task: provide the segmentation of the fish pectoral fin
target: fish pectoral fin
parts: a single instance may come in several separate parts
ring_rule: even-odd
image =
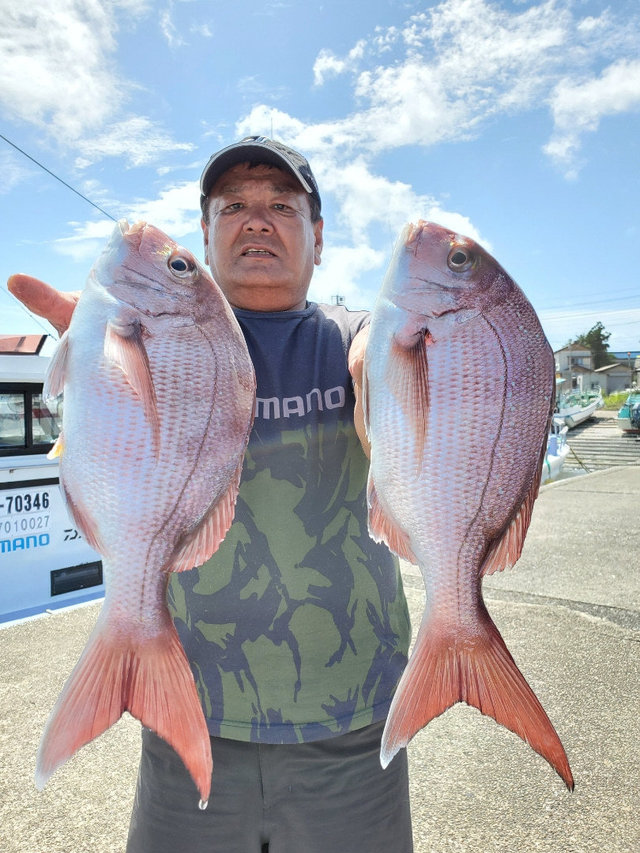
[[[126,380],[142,404],[145,417],[151,429],[153,448],[157,455],[160,442],[160,433],[156,394],[147,351],[144,341],[145,331],[138,320],[120,323],[114,320],[109,320],[106,327],[104,351],[105,358],[121,370]]]
[[[482,603],[480,617],[475,635],[461,635],[455,626],[441,627],[434,620],[422,624],[411,656],[392,702],[382,739],[380,758],[383,767],[387,766],[399,749],[405,746],[418,731],[457,702],[466,702],[521,737],[554,768],[571,791],[575,785],[566,754],[559,737],[542,706],[515,663],[485,607]]]
[[[540,462],[538,473],[518,511],[507,526],[501,536],[494,541],[488,551],[481,568],[480,576],[489,575],[513,566],[520,557],[532,515],[534,503],[538,494],[542,468],[542,459]]]
[[[169,563],[169,571],[186,571],[201,565],[215,553],[224,539],[233,521],[242,467],[241,462],[231,481],[227,490],[214,506],[206,513],[201,522],[185,535],[179,542],[175,552]]]
[[[192,777],[203,801],[208,801],[211,783],[212,760],[209,735],[190,667],[174,626],[167,615],[165,629],[151,637],[127,636],[111,630],[107,620],[99,620],[78,662],[63,689],[44,730],[36,760],[36,785],[41,790],[53,772],[83,746],[101,734],[117,721],[126,710],[155,732],[175,749]]]
[[[389,548],[401,558],[414,564],[418,562],[411,548],[408,534],[403,530],[386,514],[379,501],[372,476],[369,476],[367,491],[368,519],[368,524],[371,537],[377,542],[384,542]]]
[[[47,455],[47,459],[51,460],[62,457],[64,453],[65,447],[64,441],[64,437],[61,431]]]
[[[392,356],[388,360],[385,380],[399,404],[414,435],[413,445],[416,456],[416,471],[420,472],[423,462],[422,457],[427,427],[429,406],[429,372],[427,352],[430,335],[426,332],[419,336],[414,346],[407,348],[394,341],[392,348]]]
[[[52,357],[48,367],[43,385],[43,398],[46,400],[56,397],[63,393],[70,345],[68,331],[66,331],[62,336]]]

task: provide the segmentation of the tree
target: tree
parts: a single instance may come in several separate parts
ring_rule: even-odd
[[[573,343],[583,346],[591,351],[593,358],[593,368],[596,369],[615,362],[615,358],[608,352],[608,343],[611,333],[606,332],[602,322],[597,322],[589,331],[578,336]]]

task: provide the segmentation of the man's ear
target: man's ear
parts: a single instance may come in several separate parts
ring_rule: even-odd
[[[202,217],[201,222],[201,227],[203,232],[204,242],[204,261],[206,265],[209,265],[208,250],[208,234],[209,226]]]
[[[314,265],[320,265],[321,261],[321,255],[323,247],[323,220],[319,219],[314,225],[315,242],[314,251]]]

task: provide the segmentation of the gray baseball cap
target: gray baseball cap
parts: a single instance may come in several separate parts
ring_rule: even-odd
[[[264,136],[249,136],[238,142],[224,148],[212,155],[203,171],[200,182],[201,197],[200,203],[203,210],[207,198],[214,184],[223,173],[236,164],[249,161],[262,162],[276,166],[293,175],[299,182],[306,192],[314,198],[320,211],[321,201],[317,184],[307,160],[301,154],[279,142]]]

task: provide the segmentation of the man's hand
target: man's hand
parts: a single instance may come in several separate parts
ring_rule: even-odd
[[[352,378],[355,397],[354,420],[356,431],[366,455],[370,459],[370,445],[366,435],[362,402],[362,381],[365,351],[369,330],[368,326],[359,331],[352,341],[348,355],[348,365]]]
[[[15,296],[32,312],[47,319],[56,329],[61,336],[69,326],[73,311],[79,299],[80,291],[70,292],[61,292],[42,281],[31,276],[23,274],[10,275],[7,283],[9,291]]]

